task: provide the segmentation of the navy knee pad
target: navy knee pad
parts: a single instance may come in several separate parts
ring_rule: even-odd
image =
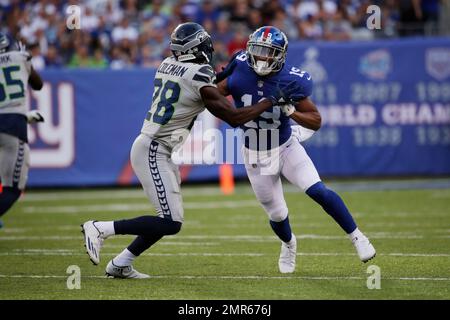
[[[1,216],[7,212],[18,199],[20,197],[21,191],[21,190],[15,187],[3,187],[3,190],[1,194],[0,192],[0,216]]]

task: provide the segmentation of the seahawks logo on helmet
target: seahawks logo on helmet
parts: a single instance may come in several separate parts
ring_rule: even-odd
[[[196,23],[189,22],[187,23],[183,23],[176,27],[171,36],[170,48],[175,57],[179,61],[188,61],[196,63],[208,63],[211,61],[213,49],[213,45],[210,36],[202,26]]]
[[[18,50],[20,49],[17,42],[12,39],[5,34],[0,32],[0,54],[5,52]]]

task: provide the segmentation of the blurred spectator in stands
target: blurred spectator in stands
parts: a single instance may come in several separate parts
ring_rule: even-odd
[[[74,68],[74,67],[79,68],[85,68],[90,66],[90,59],[88,49],[89,48],[85,45],[80,45],[76,47],[75,52],[72,57],[70,61],[68,66]]]
[[[318,20],[325,20],[334,16],[335,11],[336,13],[337,7],[336,2],[331,0],[295,0],[293,4],[290,8],[290,14],[297,19],[304,20],[311,15],[320,19]]]
[[[421,5],[421,0],[399,0],[399,11],[400,11],[398,31],[401,36],[423,35],[423,15]]]
[[[235,23],[246,24],[247,22],[247,18],[249,14],[250,10],[250,7],[247,1],[248,0],[236,0],[234,5],[231,10],[230,21],[230,22]]]
[[[45,57],[45,64],[46,68],[59,68],[63,66],[63,61],[60,55],[59,54],[58,49],[55,45],[50,45],[48,48],[47,53]]]
[[[200,23],[198,24],[204,25],[205,21],[211,21],[213,22],[218,20],[221,12],[220,11],[216,4],[213,0],[203,0],[201,5],[196,14],[195,22]]]
[[[345,16],[345,12],[339,9],[334,13],[332,20],[327,21],[325,25],[325,40],[341,41],[350,40],[351,38],[352,27],[350,22],[344,19]]]
[[[270,24],[278,28],[284,32],[288,38],[289,39],[297,39],[299,35],[298,30],[298,29],[291,19],[288,19],[287,15],[283,9],[278,9],[275,13],[273,19]]]
[[[440,1],[438,0],[428,0],[424,1],[424,0],[421,3],[421,8],[423,16],[423,20],[425,24],[424,26],[426,35],[437,34],[438,30],[439,17],[440,7]]]
[[[256,9],[251,9],[249,13],[248,19],[247,22],[247,26],[249,29],[250,30],[255,30],[263,26],[264,25],[263,22],[262,16],[260,11]],[[228,21],[227,24],[228,26]]]
[[[28,49],[32,56],[32,65],[35,70],[41,70],[45,68],[46,66],[45,59],[41,52],[41,50],[38,43],[35,44],[31,45],[28,48]]]
[[[127,19],[133,26],[138,24],[139,22],[139,12],[137,6],[137,1],[135,0],[122,0],[123,8],[124,15]]]
[[[232,38],[233,38],[233,34],[231,30],[230,31],[230,26],[227,15],[221,15],[216,24],[216,31],[210,36],[212,36],[212,40],[214,44],[218,41],[225,43],[229,43]]]
[[[227,47],[225,43],[221,41],[214,41],[214,52],[211,64],[215,67],[216,71],[221,71],[221,67],[225,67],[228,62],[229,58],[229,56],[227,52]]]
[[[108,62],[105,57],[101,48],[98,48],[94,50],[94,52],[93,56],[91,59],[89,65],[89,67],[93,68],[97,68],[101,69],[109,67],[108,66]]]
[[[183,22],[191,21],[195,21],[199,8],[198,4],[199,0],[181,0],[178,5],[180,6],[181,17]]]
[[[249,32],[244,24],[239,24],[236,28],[234,35],[232,39],[228,44],[228,55],[231,56],[238,51],[246,48],[246,45],[248,40]]]
[[[170,8],[166,5],[164,5],[164,1],[160,0],[154,0],[150,4],[146,6],[142,14],[144,22],[148,24],[153,28],[158,29],[165,28],[168,26],[170,19]]]
[[[118,4],[117,1],[107,1],[105,8],[105,12],[101,14],[105,19],[105,23],[108,29],[111,30],[113,29],[113,26],[119,24],[121,20],[122,22],[123,16],[123,11]]]
[[[367,11],[369,6],[374,3],[369,0],[363,0],[360,4],[359,2],[359,7],[353,7],[350,0],[342,0],[339,4],[337,10],[343,12],[343,18],[351,23],[352,27],[351,34],[351,38],[354,40],[370,40],[374,38],[377,31],[368,29],[367,22],[372,13],[370,10],[369,14]],[[386,18],[381,16],[380,22]]]
[[[98,16],[94,14],[91,8],[87,7],[86,7],[82,16],[82,21],[81,26],[82,30],[84,30],[88,32],[93,32],[99,27],[100,21]]]
[[[130,57],[117,46],[113,46],[111,52],[111,58],[110,65],[111,69],[123,69],[128,68],[132,66],[132,63]]]
[[[123,18],[119,26],[117,26],[113,29],[112,34],[112,38],[115,43],[118,43],[124,40],[128,40],[132,42],[136,41],[138,37],[138,32],[135,28],[130,25],[128,18]]]
[[[322,38],[324,33],[321,23],[319,21],[318,17],[310,14],[306,17],[306,19],[299,22],[298,25],[299,32],[302,38],[304,38],[310,40],[317,40]]]
[[[153,48],[151,45],[147,44],[142,47],[140,54],[139,63],[140,66],[147,68],[157,68],[161,62],[162,61],[158,57],[153,54]]]
[[[397,35],[397,31],[396,27],[399,19],[399,14],[397,5],[396,0],[386,0],[381,8],[382,10],[381,29],[376,31],[376,36],[379,37],[388,38],[393,37]]]
[[[283,11],[284,13],[284,9],[281,4],[280,1],[276,0],[265,0],[259,9],[262,17],[262,21],[263,25],[271,25],[273,24],[273,20],[276,19],[276,16],[279,11]],[[287,31],[283,29],[284,33],[285,32]]]

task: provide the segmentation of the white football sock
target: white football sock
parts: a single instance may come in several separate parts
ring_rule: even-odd
[[[114,223],[113,221],[96,221],[94,224],[102,234],[102,237],[106,239],[108,237],[115,234]]]
[[[348,235],[351,241],[356,238],[360,239],[364,237],[365,237],[363,233],[362,233],[357,227],[354,231],[349,234]]]
[[[292,236],[290,241],[288,242],[284,242],[289,246],[290,246],[294,244],[296,240],[295,236],[292,232]]]
[[[128,266],[132,265],[133,260],[137,257],[133,254],[126,248],[118,255],[113,259],[113,263],[117,266]]]

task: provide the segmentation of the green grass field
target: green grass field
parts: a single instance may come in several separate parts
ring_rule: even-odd
[[[360,227],[371,239],[377,250],[376,258],[365,264],[360,262],[350,242],[333,220],[305,195],[287,187],[286,198],[290,211],[290,220],[298,241],[297,271],[289,275],[279,274],[277,265],[280,243],[273,235],[266,216],[247,184],[239,184],[234,196],[222,196],[216,185],[183,187],[185,207],[185,225],[179,234],[164,238],[136,261],[135,266],[139,271],[150,274],[152,278],[144,280],[104,279],[104,268],[109,260],[129,243],[133,237],[123,236],[108,239],[102,251],[102,260],[99,266],[93,266],[84,251],[83,240],[79,225],[88,219],[109,220],[127,218],[154,212],[140,189],[47,191],[29,191],[3,219],[5,226],[0,232],[0,299],[259,299],[450,299],[450,189],[374,191],[340,191]],[[81,290],[68,290],[66,284],[68,275],[66,271],[69,265],[78,265],[81,271]],[[381,289],[369,290],[366,285],[369,265],[377,265],[381,271]]]

